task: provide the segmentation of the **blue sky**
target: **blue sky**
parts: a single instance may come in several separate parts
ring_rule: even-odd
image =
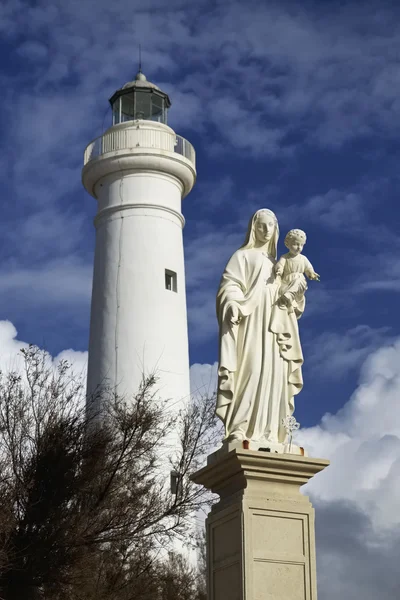
[[[68,348],[84,353],[87,348],[96,202],[83,190],[80,180],[83,151],[88,142],[101,134],[112,122],[108,98],[136,73],[138,43],[142,44],[143,71],[172,98],[169,125],[195,145],[199,180],[183,204],[191,362],[206,365],[197,372],[205,377],[217,358],[217,330],[214,307],[217,285],[227,259],[242,242],[250,214],[264,206],[277,213],[282,233],[293,227],[304,229],[309,237],[304,251],[321,277],[321,283],[309,283],[306,312],[300,323],[305,361],[305,388],[297,398],[296,415],[316,452],[335,459],[335,448],[352,435],[347,431],[354,411],[360,395],[377,393],[375,378],[385,376],[392,386],[398,385],[400,362],[398,305],[400,288],[399,140],[400,130],[400,5],[386,0],[349,1],[265,2],[150,0],[146,3],[126,0],[3,1],[0,7],[0,82],[3,93],[0,148],[0,172],[2,187],[2,216],[0,224],[0,319],[14,323],[19,339],[44,346],[53,356]],[[340,496],[324,511],[340,517],[343,504],[382,530],[383,525],[361,502],[364,486],[360,484],[358,497]],[[387,424],[370,435],[364,412],[352,426],[359,444],[355,454],[373,437],[377,445],[387,434]],[[398,411],[393,392],[384,405],[389,415]],[[2,340],[13,348],[14,329],[5,327]],[[370,588],[353,597],[345,587],[344,597],[376,598]],[[400,451],[388,448],[394,466],[400,459]],[[367,553],[362,579],[368,571],[372,553]],[[331,478],[340,488],[340,467]],[[322,598],[328,600],[335,590],[324,589]],[[380,421],[379,409],[367,418]],[[389,435],[400,437],[400,424]],[[385,402],[385,389],[379,391],[379,401]],[[281,234],[279,253],[285,251]],[[393,516],[390,527],[399,527]],[[328,501],[320,491],[320,503]],[[385,571],[384,581],[393,582]]]

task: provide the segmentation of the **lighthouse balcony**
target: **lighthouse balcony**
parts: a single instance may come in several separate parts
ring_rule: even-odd
[[[86,148],[84,154],[84,167],[92,160],[110,152],[132,150],[140,148],[155,149],[177,153],[189,160],[193,167],[195,167],[195,152],[194,148],[190,142],[184,138],[176,134],[172,129],[165,125],[147,121],[137,121],[126,122],[113,126],[102,135],[91,141]]]
[[[89,143],[84,152],[84,165],[82,175],[84,185],[89,193],[96,197],[95,186],[97,181],[108,173],[121,170],[140,170],[147,169],[169,173],[179,179],[183,185],[183,196],[187,195],[192,187],[196,178],[195,157],[195,151],[191,143],[177,134],[167,125],[146,120],[137,120],[117,124],[108,129],[105,133]]]

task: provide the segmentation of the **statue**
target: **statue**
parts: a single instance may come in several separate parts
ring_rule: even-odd
[[[225,442],[253,448],[264,448],[274,452],[286,452],[288,447],[285,424],[294,411],[294,397],[303,389],[302,370],[303,358],[299,335],[297,320],[304,310],[304,293],[307,287],[303,273],[312,279],[319,279],[308,259],[300,254],[305,241],[305,233],[294,229],[285,237],[289,252],[276,263],[279,232],[277,219],[274,213],[268,209],[260,209],[251,217],[244,245],[233,254],[224,271],[217,296],[217,312],[219,327],[220,349],[216,414],[221,418],[225,426]],[[301,452],[293,444],[291,452]]]
[[[304,294],[307,289],[307,283],[304,274],[306,274],[309,279],[319,281],[319,276],[314,270],[313,266],[307,258],[301,254],[306,240],[306,235],[304,231],[297,229],[293,229],[288,232],[285,238],[284,243],[289,251],[280,258],[275,267],[276,276],[281,279],[281,284],[279,294],[278,304],[286,306],[289,313],[294,311],[299,319],[304,312],[305,304],[305,298]]]

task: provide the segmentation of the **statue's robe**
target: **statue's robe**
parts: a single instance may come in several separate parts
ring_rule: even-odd
[[[279,308],[276,303],[279,287],[275,279],[274,269],[275,259],[258,249],[238,249],[230,259],[223,274],[217,297],[217,313],[220,330],[220,351],[218,375],[217,414],[224,422],[226,437],[264,442],[285,442],[286,432],[281,420],[294,413],[294,397],[302,388],[302,368],[303,358],[295,313],[288,314],[287,310]],[[238,306],[241,319],[239,324],[232,324],[227,316],[227,311],[233,305]]]

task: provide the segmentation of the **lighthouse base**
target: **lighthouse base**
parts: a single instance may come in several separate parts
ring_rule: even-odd
[[[193,475],[193,480],[220,496],[220,501],[213,507],[206,521],[207,535],[208,600],[304,600],[317,600],[314,528],[314,511],[308,498],[300,493],[299,488],[328,465],[328,461],[285,454],[271,454],[258,451],[233,449]]]

